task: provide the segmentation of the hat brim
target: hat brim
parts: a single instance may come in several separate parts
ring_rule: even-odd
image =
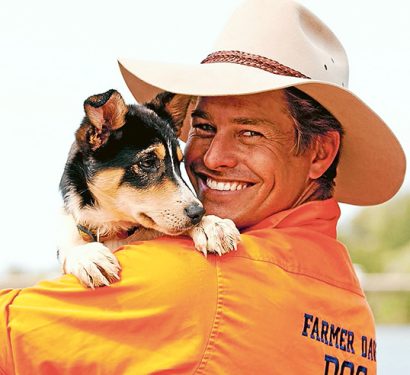
[[[295,86],[309,95],[320,103],[341,123],[345,133],[337,174],[334,197],[341,202],[363,206],[384,203],[396,194],[403,182],[406,166],[405,155],[397,139],[381,118],[362,101],[347,89],[327,82],[272,74],[259,69],[236,64],[226,63],[200,64],[196,65],[164,63],[125,59],[119,59],[120,71],[128,87],[138,102],[143,103],[149,101],[162,90],[184,95],[197,96],[218,96],[241,95],[270,91]]]

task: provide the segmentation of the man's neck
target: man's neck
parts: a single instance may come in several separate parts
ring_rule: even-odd
[[[292,206],[291,208],[293,208],[301,205],[308,202],[316,200],[324,200],[329,198],[333,195],[329,192],[324,192],[319,183],[315,180],[311,180],[305,189],[299,197]]]

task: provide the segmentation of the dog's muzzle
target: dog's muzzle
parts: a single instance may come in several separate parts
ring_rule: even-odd
[[[199,223],[205,213],[205,209],[200,205],[198,203],[194,203],[184,208],[184,213],[188,216],[191,221],[193,225],[195,225]]]

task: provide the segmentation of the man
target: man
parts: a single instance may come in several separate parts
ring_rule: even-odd
[[[237,251],[221,257],[210,255],[206,259],[193,250],[191,240],[165,238],[134,245],[116,252],[122,267],[122,280],[108,288],[87,291],[70,275],[23,290],[3,291],[0,295],[0,373],[45,374],[367,374],[376,374],[376,344],[373,318],[344,246],[336,240],[336,223],[340,213],[337,200],[361,205],[381,203],[391,198],[399,188],[404,177],[405,161],[399,144],[380,118],[346,89],[348,69],[343,48],[328,28],[305,8],[286,0],[251,0],[244,3],[229,21],[214,50],[199,66],[182,66],[121,60],[121,70],[130,89],[139,101],[147,100],[161,89],[193,97],[185,134],[187,172],[208,213],[231,218],[242,231],[241,243]]]

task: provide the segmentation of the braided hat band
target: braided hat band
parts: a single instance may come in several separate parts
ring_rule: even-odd
[[[217,51],[210,54],[201,62],[201,64],[216,63],[232,63],[254,67],[255,67],[274,74],[293,77],[310,79],[311,78],[300,72],[269,58],[262,56],[244,52],[231,50],[233,51]]]

